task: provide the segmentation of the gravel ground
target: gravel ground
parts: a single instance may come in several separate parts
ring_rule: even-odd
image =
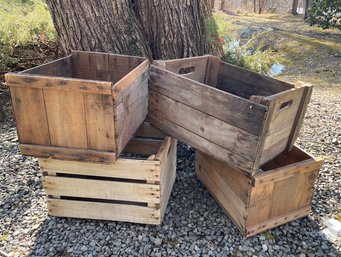
[[[177,176],[163,224],[159,226],[143,225],[124,223],[49,217],[46,210],[45,198],[41,182],[41,176],[36,159],[22,156],[18,150],[18,142],[10,107],[7,108],[8,118],[0,126],[0,256],[6,253],[10,256],[181,256],[340,256],[341,243],[331,243],[320,234],[323,217],[334,217],[341,212],[341,197],[340,162],[341,133],[340,129],[341,105],[340,101],[341,87],[320,87],[315,89],[299,139],[298,144],[315,155],[324,157],[326,161],[316,184],[316,193],[314,197],[312,211],[309,217],[300,219],[248,239],[243,239],[231,221],[196,177],[194,171],[194,150],[180,144],[178,150]]]

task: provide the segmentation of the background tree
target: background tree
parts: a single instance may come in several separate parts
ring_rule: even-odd
[[[312,25],[316,25],[321,27],[325,29],[333,27],[341,30],[341,1],[339,0],[314,0],[311,5],[311,6],[308,11],[308,17],[307,21]]]
[[[143,55],[153,59],[165,59],[200,55],[210,53],[216,53],[220,52],[215,23],[212,17],[210,0],[147,0],[143,1],[131,0],[103,0],[99,1],[91,0],[87,1],[77,0],[46,0],[48,5],[63,49],[67,52],[71,50],[85,50],[109,52],[132,55]]]
[[[298,15],[297,9],[298,5],[298,0],[293,0],[292,5],[291,13],[294,15]]]

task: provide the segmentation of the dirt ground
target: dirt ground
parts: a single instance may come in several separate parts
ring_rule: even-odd
[[[268,14],[256,15],[258,14],[248,14],[250,15],[236,16],[226,15],[226,21],[230,23],[229,32],[237,38],[241,38],[241,36],[246,29],[256,32],[252,35],[253,44],[258,47],[261,46],[263,50],[269,49],[273,50],[273,54],[277,56],[283,63],[286,67],[286,71],[276,78],[299,84],[302,81],[318,86],[322,85],[327,86],[340,86],[341,76],[341,31],[334,29],[323,30],[320,28],[310,26],[304,22],[301,15],[295,16],[290,15]]]

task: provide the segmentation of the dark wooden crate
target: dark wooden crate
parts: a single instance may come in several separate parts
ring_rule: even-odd
[[[70,56],[18,73],[9,73],[5,75],[7,84],[10,88],[19,139],[21,154],[39,157],[49,157],[72,160],[114,162],[132,136],[143,121],[147,113],[147,105],[149,69],[149,61],[144,58],[91,52],[73,52]]]
[[[248,237],[278,226],[309,214],[311,207],[311,203],[314,190],[314,182],[323,163],[323,159],[315,158],[295,146],[291,151],[280,154],[271,161],[261,166],[262,172],[252,176],[247,175],[208,155],[198,151],[196,157],[196,174],[212,195],[227,213],[232,220],[244,236]]]
[[[176,140],[165,135],[156,129],[152,128],[148,123],[144,123],[138,131],[135,138],[131,139],[118,160],[112,164],[95,163],[50,159],[39,159],[40,167],[43,173],[43,185],[47,198],[48,213],[53,216],[78,218],[110,220],[149,224],[161,224],[176,176]]]
[[[148,116],[153,125],[170,135],[192,146],[249,174],[255,174],[259,166],[270,160],[283,151],[292,149],[302,123],[303,119],[312,91],[312,87],[308,86],[297,88],[293,85],[222,62],[217,57],[209,56],[162,61],[157,61],[151,67],[151,77],[149,87],[149,107]]]

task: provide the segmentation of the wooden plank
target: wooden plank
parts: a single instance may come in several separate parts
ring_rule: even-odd
[[[201,162],[196,162],[196,174],[201,181],[216,200],[231,218],[237,227],[242,231],[245,227],[245,220],[244,216],[245,212],[245,205],[242,200],[238,197],[228,184],[222,179],[216,171],[214,167],[211,167],[200,161]]]
[[[261,159],[263,152],[266,137],[265,135],[267,134],[272,118],[274,114],[274,110],[275,102],[273,101],[269,101],[264,98],[260,100],[264,105],[268,106],[268,111],[266,112],[262,127],[260,134],[260,139],[258,145],[256,149],[256,158],[255,158],[251,172],[251,176],[255,175],[259,168]]]
[[[150,90],[149,95],[149,112],[154,112],[191,132],[228,150],[247,159],[251,160],[255,157],[255,153],[254,149],[257,147],[258,141],[258,137],[227,123],[199,111],[185,104],[175,101],[172,99],[156,92],[154,90]]]
[[[302,208],[279,216],[261,223],[259,223],[253,226],[248,226],[246,229],[246,234],[243,236],[249,237],[257,234],[270,229],[281,225],[305,216],[309,215],[310,211],[310,206],[307,206]]]
[[[210,170],[213,169],[229,186],[233,191],[242,201],[245,205],[248,203],[251,180],[249,177],[237,170],[230,167],[224,163],[200,151],[196,151],[196,162],[200,164],[205,164]]]
[[[149,62],[146,58],[142,57],[132,56],[116,55],[110,54],[109,59],[109,70],[111,71],[110,76],[111,74],[111,80],[114,84],[123,78],[130,72],[134,69],[136,68],[143,63],[149,63]]]
[[[221,62],[220,66],[219,75],[227,76],[232,79],[240,82],[246,85],[244,86],[257,88],[257,90],[263,90],[272,94],[278,93],[289,89],[294,88],[294,85],[266,76],[250,71],[246,69],[229,64]],[[256,93],[255,95],[262,95]]]
[[[164,139],[166,136],[163,132],[158,129],[151,126],[149,122],[144,122],[139,128],[137,131],[135,135],[138,136],[144,137],[157,138]]]
[[[126,147],[123,150],[124,153],[140,154],[147,155],[156,155],[160,148],[163,142],[162,140],[145,139],[137,138],[132,138],[128,143]]]
[[[116,152],[115,132],[114,117],[113,102],[111,96],[107,95],[89,94],[84,94],[85,119],[87,136],[88,148],[94,150],[98,150],[109,151]]]
[[[68,77],[72,77],[73,73],[71,55],[64,57],[50,62],[45,64],[40,65],[36,67],[31,68],[24,71],[20,72],[20,74],[35,74],[49,76]]]
[[[177,143],[175,139],[171,139],[171,144],[169,148],[169,151],[166,151],[167,153],[166,157],[161,159],[160,173],[161,179],[161,185],[160,183],[161,191],[161,201],[160,214],[162,220],[166,211],[168,202],[171,195],[172,189],[175,182],[176,176],[176,171],[177,149]]]
[[[27,87],[48,90],[53,91],[51,92],[57,91],[78,92],[87,93],[102,94],[106,94],[111,95],[111,89],[112,85],[111,82],[99,81],[79,79],[63,77],[56,77],[40,75],[16,73],[7,73],[5,76],[6,80],[6,84],[12,87]]]
[[[288,141],[289,143],[287,147],[287,150],[291,150],[294,146],[294,144],[299,134],[300,129],[303,123],[304,117],[312,94],[313,88],[311,85],[304,85],[304,92],[302,98],[301,103],[298,109],[294,124],[293,125],[293,129]]]
[[[90,179],[74,178],[66,177],[44,176],[43,179],[43,186],[47,195],[53,195],[77,197],[116,200],[152,203],[160,203],[160,186],[140,183],[121,182]]]
[[[254,99],[254,95],[263,96],[268,96],[272,94],[272,93],[262,88],[257,88],[252,86],[252,85],[244,83],[241,81],[231,78],[229,72],[228,74],[222,73],[224,74],[219,74],[218,79],[217,88],[223,91],[245,99]]]
[[[27,87],[10,87],[12,102],[14,111],[18,135],[20,143],[30,144],[45,145],[49,145],[51,144],[46,113],[43,93],[41,89],[34,89]]]
[[[175,100],[185,104],[190,104],[190,106],[205,113],[242,129],[255,135],[259,135],[261,130],[267,107],[230,94],[217,89],[188,79],[174,74],[174,73],[164,70],[152,65],[151,68],[151,75],[149,87],[150,89],[167,96]]]
[[[125,76],[116,83],[113,86],[112,96],[114,100],[116,106],[121,103],[124,99],[135,91],[138,90],[144,91],[147,90],[143,87],[148,87],[148,84],[144,83],[147,80],[149,80],[149,62],[150,61],[146,60],[134,69],[132,68],[134,67],[129,68],[133,71],[128,72]]]
[[[112,220],[124,222],[130,222],[148,224],[153,224],[157,225],[161,222],[160,220],[159,211],[153,208],[151,208],[140,206],[106,203],[86,202],[69,200],[49,199],[48,198],[47,202],[49,214],[53,216],[63,217],[84,218],[89,219]]]
[[[170,121],[152,112],[149,112],[149,119],[152,125],[154,124],[156,126],[166,133],[188,144],[197,149],[215,157],[216,158],[223,161],[234,165],[247,173],[249,173],[252,166],[253,166],[253,162],[244,158],[244,157],[237,155],[233,152],[228,151],[228,150],[217,145],[201,137]]]
[[[116,161],[116,153],[98,151],[92,150],[81,149],[60,147],[47,146],[26,144],[20,144],[19,147],[22,155],[26,155],[38,157],[49,158],[73,160],[80,161],[89,162],[112,163]]]
[[[59,92],[48,90],[44,90],[44,97],[46,106],[46,110],[51,141],[52,146],[68,147],[75,148],[87,149],[88,145],[87,136],[85,115],[83,93],[59,91]]]
[[[39,164],[40,168],[44,171],[53,171],[57,173],[69,174],[107,177],[128,179],[160,181],[160,171],[159,173],[160,162],[158,161],[135,160],[131,159],[119,159],[113,164],[94,163],[86,162],[68,161],[52,159],[43,159],[39,158]]]
[[[206,70],[205,74],[206,73],[204,84],[214,87],[217,87],[219,70],[220,62],[220,58],[213,56],[208,56],[208,61]]]
[[[199,57],[193,57],[189,58],[177,59],[162,61],[158,61],[154,62],[165,69],[169,71],[187,78],[201,83],[205,83],[206,72],[207,64],[209,56],[201,56]]]
[[[252,226],[259,223],[267,220],[270,218],[270,214],[272,209],[272,203],[274,199],[273,195],[274,183],[269,183],[267,184],[260,184],[256,187],[252,188],[251,192],[249,205],[247,207],[248,211],[247,209],[246,227]]]
[[[117,153],[120,153],[124,148],[133,135],[143,122],[147,114],[148,102],[148,88],[147,86],[148,80],[145,80],[143,83],[134,85],[135,90],[130,93],[114,110],[115,114],[115,126]]]
[[[312,159],[308,159],[308,160],[278,168],[273,170],[258,174],[253,177],[253,186],[256,187],[262,184],[271,183],[273,183],[287,178],[293,176],[297,175],[301,173],[308,172],[312,170],[320,169],[323,163],[323,159],[317,159],[316,161]]]

